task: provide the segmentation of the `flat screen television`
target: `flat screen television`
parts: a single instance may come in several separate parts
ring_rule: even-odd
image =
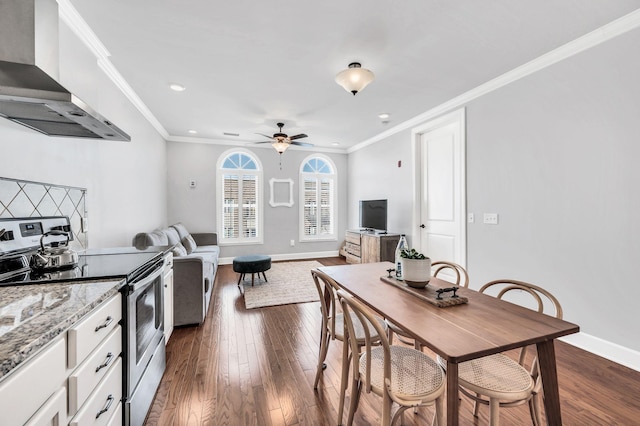
[[[387,199],[382,200],[360,200],[360,228],[371,230],[387,231]]]

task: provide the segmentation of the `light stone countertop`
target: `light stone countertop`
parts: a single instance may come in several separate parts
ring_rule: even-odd
[[[10,286],[0,286],[0,382],[14,369],[80,320],[93,309],[116,294],[124,282],[123,280],[106,279],[104,280],[78,281]]]

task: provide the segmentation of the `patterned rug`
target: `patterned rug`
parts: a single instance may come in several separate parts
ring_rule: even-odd
[[[258,274],[255,275],[255,282],[252,288],[251,283],[251,277],[248,273],[242,283],[246,309],[251,309],[269,306],[319,301],[318,293],[309,270],[322,266],[318,261],[298,261],[296,262],[273,262],[270,270],[265,272],[268,282],[258,278]]]

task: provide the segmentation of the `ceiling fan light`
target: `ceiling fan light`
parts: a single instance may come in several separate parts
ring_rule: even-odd
[[[290,145],[282,140],[278,140],[272,143],[272,147],[274,147],[279,154],[280,154],[284,153],[289,146]]]
[[[349,64],[348,69],[342,71],[336,75],[335,79],[336,83],[343,87],[347,91],[355,95],[373,81],[374,75],[370,70],[362,68],[360,63],[354,62]]]

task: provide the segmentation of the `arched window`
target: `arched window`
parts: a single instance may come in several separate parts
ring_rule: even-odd
[[[238,149],[233,149],[222,154],[218,162],[217,173],[218,202],[217,227],[219,234],[218,238],[221,245],[237,243],[263,243],[262,225],[263,215],[262,188],[262,169],[258,160],[249,151]]]
[[[322,155],[315,154],[303,161],[300,171],[300,241],[336,240],[336,213],[337,209],[336,200],[336,168],[329,158]]]

